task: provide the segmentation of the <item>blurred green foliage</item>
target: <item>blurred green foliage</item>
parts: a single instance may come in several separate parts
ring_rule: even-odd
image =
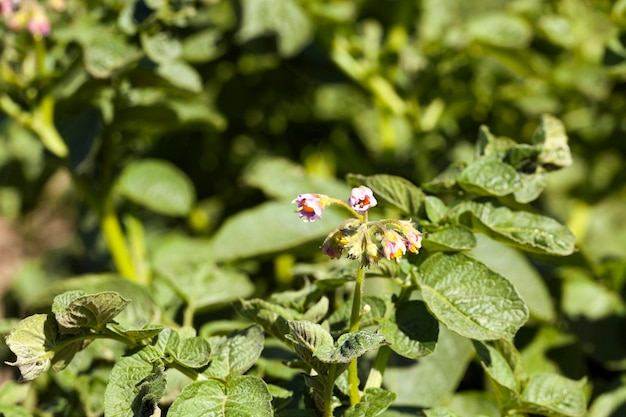
[[[500,200],[528,211],[547,212],[569,226],[576,235],[578,252],[560,260],[544,254],[528,255],[483,238],[471,254],[512,281],[529,305],[532,319],[516,337],[530,375],[555,371],[574,380],[586,377],[591,417],[617,416],[626,406],[626,343],[624,339],[626,279],[626,140],[626,0],[487,0],[479,2],[456,0],[153,0],[67,0],[61,9],[42,1],[52,26],[48,37],[12,30],[8,14],[0,22],[0,242],[2,274],[6,322],[49,306],[53,294],[75,289],[102,291],[110,287],[132,298],[143,297],[128,281],[98,274],[114,271],[141,284],[150,282],[153,300],[187,324],[215,321],[215,333],[243,328],[227,305],[234,299],[300,287],[302,275],[330,273],[320,257],[310,255],[338,218],[329,212],[323,222],[305,226],[293,220],[289,201],[302,191],[347,195],[346,174],[397,174],[416,184],[431,184],[449,163],[471,163],[485,124],[495,137],[508,136],[528,145],[543,113],[551,113],[565,124],[574,164],[546,177],[547,189],[538,200],[512,201],[507,191]],[[388,370],[387,385],[406,409],[446,405],[461,415],[494,414],[494,403],[479,374],[491,371],[471,364],[471,345],[444,330],[435,354],[404,369],[402,360]],[[95,375],[78,393],[47,410],[55,415],[89,410],[88,415],[99,415],[104,384]],[[21,386],[7,384],[0,388],[0,411],[20,413],[15,404],[39,402]],[[40,384],[52,395],[74,385],[61,373]],[[214,284],[218,294],[201,294],[191,310],[185,295]],[[147,299],[128,322],[136,323],[155,314]],[[81,366],[106,362],[110,350]],[[287,372],[272,362],[268,373]],[[438,202],[427,205],[436,216]],[[413,382],[415,390],[407,390],[406,378]],[[39,3],[22,0],[20,8]]]

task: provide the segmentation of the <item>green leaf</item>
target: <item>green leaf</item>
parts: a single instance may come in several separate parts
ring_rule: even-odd
[[[410,216],[416,216],[426,197],[422,190],[406,179],[396,176],[383,174],[370,176],[366,176],[355,174],[350,174],[347,176],[349,183],[356,185],[364,185],[372,189],[375,197],[399,209],[404,213]]]
[[[427,233],[423,241],[423,246],[430,251],[464,251],[473,249],[476,245],[476,238],[474,234],[466,228],[457,226],[448,226],[435,231]]]
[[[495,207],[490,203],[482,203],[475,201],[466,201],[453,208],[450,216],[456,218],[459,223],[466,226],[475,231],[484,233],[494,239],[520,248],[527,251],[545,254],[566,256],[574,252],[576,238],[570,230],[553,219],[533,213],[522,211],[513,211],[505,207]]]
[[[314,222],[303,222],[295,212],[295,206],[287,201],[274,201],[261,204],[251,209],[241,211],[229,217],[215,235],[213,255],[217,260],[230,261],[237,259],[253,257],[285,250],[318,239],[320,246],[324,236],[345,219],[344,213],[327,210],[323,213],[323,218]]]
[[[12,363],[7,362],[8,365],[19,367],[22,379],[28,381],[35,379],[50,369],[55,352],[54,349],[57,344],[58,336],[57,324],[51,315],[41,314],[35,314],[20,321],[17,325],[6,338],[6,344],[17,357],[16,361]]]
[[[274,415],[271,403],[272,398],[266,385],[261,379],[250,376],[237,376],[224,383],[214,380],[192,382],[186,387],[176,399],[168,411],[168,417],[242,417],[246,416],[265,417],[270,417]]]
[[[326,344],[320,345],[313,355],[323,362],[328,363],[340,363],[347,364],[353,359],[357,358],[369,351],[388,344],[381,333],[362,330],[356,332],[352,332],[342,335],[333,346]]]
[[[276,198],[292,200],[299,194],[310,192],[324,194],[341,199],[347,199],[350,193],[350,188],[344,183],[332,178],[317,176],[308,173],[300,166],[284,158],[262,156],[255,159],[247,166],[242,178],[245,184],[261,189],[266,195]]]
[[[384,375],[384,382],[387,390],[396,393],[397,398],[393,406],[432,407],[449,399],[453,394],[466,372],[466,368],[474,355],[471,343],[466,339],[451,332],[442,326],[440,329],[437,347],[433,353],[416,361],[405,359],[398,356],[392,355]]]
[[[211,364],[204,374],[211,377],[222,378],[230,378],[234,376],[241,375],[248,371],[258,360],[264,347],[264,333],[261,327],[255,325],[234,333],[225,338],[221,337],[213,337],[208,340],[211,346]]]
[[[312,26],[308,17],[297,1],[291,0],[242,0],[241,4],[242,12],[242,22],[237,37],[244,42],[264,35],[275,34],[278,39],[278,49],[281,55],[285,57],[295,55],[310,41]]]
[[[493,386],[496,399],[501,410],[518,409],[521,403],[520,386],[517,380],[514,372],[508,362],[500,352],[490,345],[477,341],[473,341],[474,346],[483,367]]]
[[[130,301],[124,298],[118,293],[114,291],[107,291],[89,295],[79,295],[81,291],[73,291],[68,295],[74,299],[70,299],[67,295],[58,296],[53,303],[53,309],[57,322],[62,326],[69,329],[84,327],[97,329],[101,329],[124,309]]]
[[[33,414],[25,408],[16,405],[6,404],[0,404],[0,415],[14,417],[34,417],[34,414]]]
[[[159,383],[151,385],[150,380],[155,378],[161,371],[158,365],[161,359],[161,355],[158,349],[148,345],[132,355],[120,358],[113,367],[105,393],[104,402],[105,416],[110,417],[133,417],[141,415],[152,415],[157,402],[160,398],[156,399],[157,390],[161,388]],[[152,392],[148,389],[152,386],[156,389]]]
[[[541,151],[538,158],[543,167],[549,170],[560,169],[568,166],[572,164],[572,156],[568,144],[568,140],[563,123],[555,117],[548,114],[543,114],[539,125],[532,138],[533,143],[541,146]]]
[[[524,204],[535,200],[544,190],[547,184],[547,176],[542,172],[538,172],[533,174],[520,174],[521,183],[521,187],[514,192],[514,197],[517,202]]]
[[[206,339],[199,337],[182,338],[179,343],[177,343],[175,350],[173,353],[176,361],[186,367],[191,368],[201,368],[209,363],[211,355],[211,347],[209,343]]]
[[[140,35],[141,44],[148,57],[153,61],[157,63],[165,63],[174,60],[180,56],[182,51],[182,46],[179,40],[175,39],[168,33],[164,31],[160,31],[155,34],[151,35],[144,32]]]
[[[424,299],[430,311],[447,327],[461,335],[472,339],[487,340],[513,337],[517,331],[528,319],[528,311],[527,307],[514,288],[507,280],[481,263],[460,253],[450,255],[442,253],[436,253],[425,261],[420,268],[419,285]]]
[[[433,196],[426,196],[425,202],[425,206],[426,214],[428,218],[432,223],[437,224],[441,223],[444,219],[449,209],[443,201],[437,197]]]
[[[454,162],[432,180],[426,183],[422,184],[422,188],[427,191],[436,194],[440,194],[452,191],[456,185],[458,179],[466,166],[466,163],[462,162]]]
[[[91,76],[98,78],[108,78],[126,66],[135,59],[139,57],[139,53],[124,37],[111,33],[100,27],[100,32],[97,37],[92,33],[82,43],[85,67]]]
[[[156,257],[155,264],[156,271],[167,280],[181,298],[198,310],[208,309],[221,306],[241,298],[247,297],[253,292],[253,286],[246,275],[235,271],[221,268],[209,261],[196,262],[179,259],[160,260]]]
[[[620,386],[600,395],[594,400],[589,409],[588,417],[610,417],[619,415],[619,412],[624,409],[626,402],[626,386],[624,386],[622,381]]]
[[[334,340],[328,331],[318,324],[302,320],[296,321],[292,320],[288,322],[290,332],[286,339],[293,341],[295,353],[305,362],[319,373],[324,374],[328,367],[324,362],[319,360],[316,355],[321,348],[325,346],[332,349]]]
[[[582,417],[586,412],[586,405],[587,401],[584,392],[585,380],[575,381],[556,374],[540,374],[532,377],[526,386],[522,395],[525,410],[530,413],[542,415],[569,417]]]
[[[522,18],[515,15],[502,12],[498,12],[475,17],[469,21],[467,29],[469,36],[475,40],[486,44],[504,48],[512,48],[517,49],[526,47],[531,40],[533,35],[532,28],[528,22]]]
[[[219,44],[222,38],[222,33],[214,28],[210,28],[205,30],[195,32],[182,41],[182,57],[186,62],[199,63],[207,62],[218,58],[224,52],[225,48]]]
[[[441,407],[437,407],[426,410],[424,410],[424,413],[425,417],[460,417],[455,413],[451,410],[447,408]]]
[[[520,177],[516,170],[511,166],[505,163],[489,158],[484,157],[467,166],[462,172],[457,181],[460,186],[465,190],[483,196],[503,196],[511,194],[520,189],[522,185]]]
[[[374,417],[381,416],[384,411],[388,409],[397,396],[393,393],[380,388],[367,388],[361,402],[349,408],[343,415],[345,417]]]
[[[192,183],[185,173],[167,161],[155,159],[144,159],[129,163],[121,173],[118,184],[118,190],[125,197],[138,204],[163,215],[176,216],[184,216],[188,214],[195,201],[195,191]]]
[[[431,354],[435,349],[437,342],[439,331],[439,324],[428,311],[423,301],[415,300],[411,300],[397,304],[393,317],[381,327],[381,332],[384,336],[386,341],[390,343],[391,349],[400,355],[410,359],[416,359]]]
[[[157,68],[156,73],[164,79],[174,86],[193,93],[200,93],[203,89],[203,81],[199,73],[195,68],[181,60],[171,60],[160,64]]]
[[[164,329],[164,325],[154,324],[147,324],[139,328],[130,327],[126,325],[115,323],[109,325],[109,327],[117,333],[129,339],[134,343],[139,341],[148,339],[152,338],[160,333]]]
[[[528,307],[531,316],[544,321],[552,321],[555,317],[555,312],[551,295],[543,278],[524,255],[515,249],[491,239],[481,234],[476,235],[478,245],[469,254],[474,257],[494,271],[500,274],[513,284]]]
[[[290,327],[287,320],[302,320],[302,314],[297,311],[271,303],[261,299],[254,299],[250,300],[241,300],[234,305],[239,314],[252,321],[262,326],[265,331],[276,338],[281,340],[286,341],[288,340],[284,337],[290,333]]]

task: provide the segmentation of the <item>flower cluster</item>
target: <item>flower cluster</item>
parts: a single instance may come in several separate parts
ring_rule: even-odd
[[[42,37],[49,36],[51,29],[50,19],[46,10],[37,0],[0,0],[0,16],[5,20],[8,27],[12,30],[18,32],[27,29],[33,36]],[[65,0],[48,0],[45,5],[52,11],[59,12],[65,10]]]
[[[357,188],[353,188],[347,204],[342,201],[318,194],[302,194],[292,201],[298,204],[296,211],[305,221],[313,221],[321,218],[323,209],[331,204],[341,204],[353,212],[356,216],[343,222],[332,232],[327,236],[322,245],[322,250],[324,254],[332,258],[339,258],[344,254],[349,258],[359,260],[361,266],[369,266],[377,263],[383,258],[397,261],[408,252],[417,254],[422,247],[422,233],[416,229],[411,221],[388,219],[376,221],[367,221],[367,210],[377,205],[377,201],[372,192],[369,188],[362,186]]]

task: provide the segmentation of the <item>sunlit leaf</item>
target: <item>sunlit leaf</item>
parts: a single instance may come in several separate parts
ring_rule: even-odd
[[[481,232],[496,240],[513,245],[527,251],[562,256],[572,254],[575,248],[575,237],[569,229],[555,220],[541,215],[524,211],[513,211],[505,207],[496,207],[490,203],[482,203],[475,201],[466,201],[453,208],[450,216],[455,217],[457,221],[473,230]]]
[[[514,337],[515,332],[528,320],[528,308],[508,281],[481,263],[461,254],[448,255],[443,253],[437,253],[426,260],[421,266],[418,281],[424,299],[430,311],[448,328],[470,339],[484,340]]]
[[[261,379],[251,376],[237,376],[224,383],[216,380],[197,381],[188,385],[175,400],[168,412],[168,417],[241,417],[245,416],[270,417],[274,415],[271,403],[272,398],[265,383]]]

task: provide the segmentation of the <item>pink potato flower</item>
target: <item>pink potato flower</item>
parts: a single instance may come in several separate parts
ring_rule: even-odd
[[[348,203],[357,213],[362,214],[366,212],[371,208],[377,206],[377,201],[373,194],[372,190],[364,186],[360,186],[360,187],[352,189],[350,197]]]
[[[299,204],[296,210],[300,218],[304,218],[305,222],[317,220],[321,218],[323,208],[328,205],[328,197],[319,194],[308,193],[304,194],[300,194],[291,202]]]

